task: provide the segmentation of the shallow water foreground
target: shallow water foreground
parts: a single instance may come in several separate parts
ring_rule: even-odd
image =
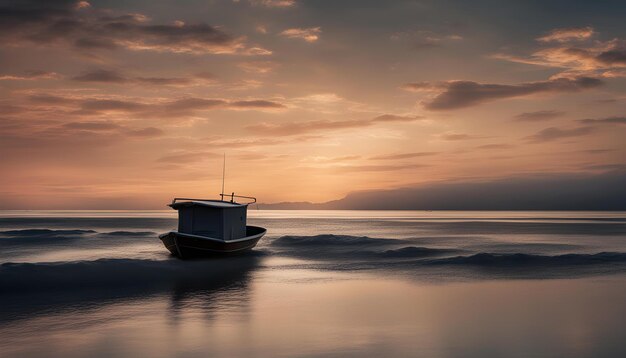
[[[176,221],[167,213],[78,213],[59,215],[49,213],[6,213],[0,220],[0,350],[2,357],[47,356],[81,357],[106,356],[365,356],[484,357],[626,357],[626,228],[624,214],[502,213],[467,213],[251,212],[253,223],[268,227],[271,234],[254,253],[236,258],[182,262],[169,256],[153,234],[167,229]]]

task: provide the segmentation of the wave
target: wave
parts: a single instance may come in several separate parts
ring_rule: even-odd
[[[96,233],[96,231],[92,230],[63,230],[41,229],[26,229],[24,230],[16,230],[0,231],[0,236],[17,237],[23,237],[27,238],[32,237],[48,237],[52,238],[60,236],[73,236]]]
[[[128,289],[170,287],[185,285],[196,285],[203,286],[241,275],[256,267],[262,254],[252,252],[243,256],[209,260],[191,261],[183,261],[175,259],[161,260],[131,259],[100,259],[93,261],[59,262],[53,263],[5,263],[0,265],[0,294],[39,291],[57,291],[101,289]]]
[[[36,229],[14,230],[0,231],[0,246],[9,246],[15,248],[22,246],[28,247],[37,246],[50,246],[55,247],[59,245],[63,245],[80,240],[90,240],[91,245],[100,243],[105,244],[112,242],[109,240],[126,240],[124,239],[136,240],[144,238],[156,237],[157,233],[150,231],[126,231],[98,232],[94,230],[67,229],[57,230],[47,229]]]
[[[354,270],[402,270],[418,276],[432,275],[434,270],[438,270],[437,274],[446,277],[463,277],[479,269],[493,277],[505,276],[542,277],[562,277],[596,273],[607,273],[626,272],[626,252],[574,253],[554,255],[525,253],[520,251],[504,252],[474,252],[453,248],[416,246],[407,244],[421,242],[420,237],[403,240],[335,235],[318,235],[316,236],[286,236],[274,240],[269,246],[277,249],[276,254],[295,257],[313,261],[303,264],[310,268],[347,271]],[[536,249],[561,249],[576,248],[576,245],[543,243],[509,244],[495,242],[492,248],[497,250],[508,249],[513,250]],[[489,249],[490,244],[486,244],[480,248]]]
[[[175,310],[185,306],[197,296],[201,294],[204,309],[208,312],[217,308],[225,302],[235,305],[246,305],[250,295],[248,287],[252,272],[259,266],[262,255],[252,253],[249,255],[229,258],[225,260],[216,259],[203,261],[182,261],[175,259],[163,260],[117,259],[103,259],[91,261],[48,263],[7,263],[0,265],[0,324],[23,319],[30,319],[34,316],[67,310],[74,312],[92,308],[100,309],[105,305],[126,301],[130,302],[159,295],[170,298],[170,307]]]
[[[144,230],[147,228],[158,231],[166,231],[177,226],[177,219],[173,217],[169,218],[143,217],[0,217],[0,227],[36,227],[60,229],[68,228],[107,228],[113,231],[122,228]]]
[[[154,236],[158,235],[154,232],[150,231],[112,231],[114,232],[109,232],[101,233],[98,235],[103,236],[124,237],[139,237]]]
[[[458,256],[431,260],[424,263],[428,265],[447,265],[470,266],[495,267],[502,268],[537,267],[556,266],[560,267],[569,266],[594,265],[619,264],[626,264],[626,253],[616,252],[602,252],[593,254],[567,254],[548,256],[550,255],[537,255],[520,253],[504,254],[480,253],[468,256]]]
[[[407,240],[374,238],[362,236],[334,235],[329,234],[325,235],[305,236],[284,236],[273,240],[269,245],[272,249],[276,249],[278,254],[303,258],[321,260],[334,260],[338,259],[351,260],[394,259],[428,257],[460,251],[457,250],[424,247],[406,246]]]
[[[96,233],[96,231],[90,230],[63,230],[41,229],[28,229],[26,230],[12,230],[0,232],[0,246],[18,247],[22,246],[26,246],[26,247],[35,245],[40,246],[46,246],[50,245],[54,246],[81,239]]]
[[[393,250],[387,250],[381,253],[376,253],[376,256],[383,258],[410,258],[429,257],[437,255],[449,254],[450,253],[457,252],[460,250],[450,249],[442,249],[422,247],[408,246]]]
[[[384,246],[402,243],[404,240],[371,238],[366,236],[354,236],[344,235],[324,234],[326,235],[304,236],[283,236],[273,240],[270,244],[270,246],[277,247],[318,247],[322,246],[329,247],[360,246]]]

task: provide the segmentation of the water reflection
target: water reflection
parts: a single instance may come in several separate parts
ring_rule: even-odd
[[[100,260],[85,262],[68,262],[56,264],[3,264],[1,268],[0,283],[0,325],[17,320],[27,319],[39,315],[64,312],[87,311],[107,305],[129,302],[135,302],[161,296],[171,297],[170,311],[174,314],[187,307],[201,308],[206,312],[222,309],[228,305],[238,305],[241,309],[247,305],[249,292],[248,288],[251,275],[260,265],[264,254],[252,252],[246,255],[232,258],[218,258],[206,260],[182,261],[175,259],[163,261],[141,260]]]

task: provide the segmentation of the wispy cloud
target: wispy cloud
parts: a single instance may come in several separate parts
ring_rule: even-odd
[[[97,70],[81,74],[72,78],[73,80],[81,82],[91,82],[114,83],[124,83],[130,80],[119,73],[114,71],[104,70]]]
[[[591,118],[579,120],[581,123],[589,125],[613,124],[617,124],[626,125],[626,117],[618,116],[620,117],[616,116],[614,117],[610,117],[593,119]]]
[[[196,75],[192,77],[159,77],[129,76],[119,72],[110,70],[104,70],[100,69],[82,73],[82,74],[72,77],[72,80],[80,82],[95,83],[120,84],[135,84],[161,86],[183,86],[195,84],[205,84],[213,81],[213,76],[205,73]]]
[[[310,43],[318,41],[321,31],[321,27],[312,27],[310,28],[292,28],[282,31],[280,35],[290,38],[302,39]]]
[[[569,129],[565,129],[554,127],[550,127],[542,130],[533,135],[526,137],[525,139],[530,142],[535,143],[549,142],[565,138],[569,138],[585,136],[590,134],[594,132],[594,128],[590,126],[586,126],[582,127],[578,127]]]
[[[243,100],[241,101],[236,101],[229,103],[229,108],[242,109],[282,109],[287,107],[280,103],[271,101],[263,100]]]
[[[243,110],[274,111],[283,110],[287,108],[284,104],[272,100],[260,99],[232,99],[189,97],[173,99],[128,98],[123,96],[109,97],[83,96],[59,96],[43,93],[32,95],[26,98],[26,106],[15,106],[12,111],[14,115],[25,117],[36,115],[48,116],[52,106],[57,114],[61,114],[67,118],[102,119],[132,115],[132,118],[166,118],[173,121],[195,116],[207,111],[218,110]]]
[[[572,41],[584,40],[589,38],[595,33],[591,27],[573,29],[558,29],[537,40],[544,45],[529,55],[516,55],[505,53],[498,53],[491,56],[493,58],[533,65],[557,68],[562,70],[551,78],[561,77],[570,78],[584,76],[614,78],[626,76],[626,43],[621,39],[616,38],[606,41],[589,41],[582,43],[572,43]]]
[[[374,118],[363,120],[320,120],[296,122],[276,123],[268,123],[264,122],[246,127],[250,131],[258,134],[284,136],[288,136],[302,134],[312,132],[366,127],[381,123],[398,122],[410,122],[422,119],[422,117],[412,116],[382,115]]]
[[[577,41],[589,39],[595,33],[593,28],[588,26],[589,27],[567,28],[561,28],[552,30],[544,36],[537,38],[537,41],[544,42],[566,42],[574,40],[578,40]]]
[[[468,134],[464,133],[448,132],[440,134],[439,134],[435,136],[443,140],[450,141],[456,141],[467,140],[483,138],[481,136]]]
[[[600,86],[603,82],[597,78],[583,77],[573,79],[561,78],[542,81],[521,83],[519,84],[488,84],[469,81],[451,81],[440,84],[438,87],[442,88],[441,92],[436,93],[434,97],[422,103],[424,107],[429,110],[451,110],[469,107],[496,100],[526,96],[541,93],[560,93],[575,92]]]
[[[249,61],[245,62],[242,62],[236,65],[244,71],[250,73],[263,74],[267,74],[273,71],[279,65],[274,62],[268,61]]]
[[[515,116],[514,118],[519,121],[529,121],[534,122],[550,120],[564,115],[565,112],[553,110],[540,110],[542,111],[527,112],[521,113]]]
[[[264,6],[270,8],[287,8],[294,7],[296,4],[296,0],[249,0],[251,4],[255,5]]]
[[[493,144],[488,144],[477,146],[476,149],[487,150],[495,150],[506,149],[510,149],[515,147],[515,145],[502,143],[495,143]]]
[[[6,74],[0,75],[0,81],[6,80],[17,81],[30,81],[39,80],[56,79],[60,77],[57,73],[53,72],[43,71],[37,70],[39,71],[27,71],[23,73],[19,74]]]
[[[399,171],[410,170],[428,167],[430,165],[420,164],[409,164],[405,165],[344,165],[338,166],[333,168],[333,170],[343,172],[392,172]]]
[[[408,153],[405,153],[391,154],[371,157],[370,159],[373,160],[389,160],[406,159],[410,159],[419,157],[423,157],[432,156],[438,154],[438,152],[412,152]]]
[[[416,30],[412,31],[405,31],[395,32],[389,37],[393,41],[400,41],[407,42],[414,50],[423,50],[442,47],[447,43],[456,42],[463,40],[462,36],[455,33],[445,32],[441,32],[426,30]]]
[[[165,155],[157,159],[157,162],[166,163],[173,163],[177,164],[186,163],[200,162],[208,159],[212,159],[217,157],[221,157],[221,154],[211,152],[203,151],[178,151],[171,154]]]

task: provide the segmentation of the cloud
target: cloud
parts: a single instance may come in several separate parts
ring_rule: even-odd
[[[107,132],[135,138],[152,138],[159,137],[165,134],[161,129],[153,127],[136,128],[130,127],[110,121],[85,121],[81,122],[71,122],[63,124],[60,128],[53,128],[47,132],[66,135],[74,132],[66,132],[63,130],[77,131],[81,133],[88,132]],[[59,129],[63,129],[60,132]]]
[[[114,71],[102,70],[96,70],[79,75],[72,78],[74,81],[85,82],[91,82],[114,83],[124,83],[129,81],[129,79]]]
[[[270,8],[287,8],[294,7],[296,4],[296,0],[250,0],[250,3],[254,5],[262,6]]]
[[[243,109],[282,109],[287,107],[282,104],[276,102],[264,100],[243,100],[241,101],[235,101],[230,103],[229,106],[230,108]]]
[[[609,65],[626,65],[626,49],[622,48],[617,49],[613,49],[599,53],[596,57],[599,61]]]
[[[163,135],[164,135],[164,133],[161,129],[153,127],[147,127],[145,128],[128,130],[125,134],[130,137],[149,138],[159,137]]]
[[[624,163],[616,163],[612,164],[597,164],[586,166],[583,168],[585,169],[593,171],[599,171],[603,172],[610,171],[626,171],[626,164]]]
[[[157,111],[157,115],[161,111],[167,115],[186,116],[194,114],[197,111],[208,110],[220,108],[225,106],[227,102],[221,99],[208,99],[191,97],[189,98],[184,98],[166,102],[158,104],[152,108]]]
[[[473,135],[461,133],[447,132],[449,133],[445,133],[437,135],[440,139],[450,141],[468,140],[481,138],[481,137]]]
[[[592,154],[600,154],[612,152],[616,151],[616,149],[610,149],[605,148],[601,149],[594,149],[584,150],[581,152]]]
[[[2,139],[0,143],[0,150],[7,155],[10,160],[21,160],[25,157],[34,162],[40,161],[47,165],[51,163],[61,162],[72,165],[74,159],[78,158],[82,161],[93,161],[89,156],[99,148],[122,144],[127,141],[148,140],[160,137],[165,134],[161,129],[154,127],[144,127],[133,125],[127,125],[124,121],[92,120],[61,123],[57,121],[48,121],[18,118],[14,121],[18,126],[11,126],[11,120],[2,124]]]
[[[269,61],[250,61],[244,62],[238,64],[237,66],[246,72],[250,73],[263,74],[267,74],[273,71],[277,67],[276,63]]]
[[[38,80],[45,79],[43,80],[51,79],[55,79],[59,77],[58,73],[36,70],[34,71],[27,71],[21,74],[10,74],[0,75],[0,81],[4,80],[19,81],[25,81]]]
[[[208,73],[199,73],[190,78],[180,77],[136,77],[128,76],[118,72],[109,70],[104,70],[100,69],[84,73],[80,75],[73,77],[72,80],[80,82],[93,83],[124,84],[135,84],[161,86],[182,86],[213,81],[214,76]]]
[[[217,157],[221,157],[221,155],[215,153],[200,151],[180,151],[173,154],[163,156],[157,159],[157,162],[168,163],[174,163],[178,164],[183,163],[189,163],[198,162]]]
[[[423,117],[417,116],[407,116],[388,114],[384,114],[376,117],[371,120],[373,122],[408,122],[420,119],[424,118]]]
[[[305,40],[307,42],[315,42],[319,39],[319,35],[321,32],[321,27],[312,27],[310,28],[292,28],[282,31],[280,35],[290,38],[296,38]]]
[[[277,124],[271,123],[261,123],[245,127],[250,131],[261,134],[272,135],[288,136],[318,131],[337,130],[342,129],[366,127],[380,123],[393,122],[409,122],[421,119],[421,117],[413,116],[383,115],[367,120],[338,120],[334,121],[328,120],[320,120],[297,122],[289,122]]]
[[[501,149],[508,149],[513,148],[516,146],[511,144],[506,144],[500,143],[502,144],[489,144],[477,146],[476,149],[486,150]]]
[[[549,45],[549,47],[542,47],[528,56],[500,53],[490,56],[493,58],[532,65],[551,67],[562,70],[551,78],[572,78],[584,76],[591,77],[602,77],[609,78],[626,76],[626,41],[617,38],[607,41],[597,41],[572,44],[571,40],[586,39],[593,34],[593,28],[581,28],[579,29],[565,29],[555,30],[554,35],[537,39],[544,45]]]
[[[343,165],[341,166],[333,167],[333,170],[344,172],[391,172],[403,170],[408,170],[421,168],[428,167],[428,165],[416,164],[410,164],[408,165],[353,165],[347,166]]]
[[[561,111],[551,110],[540,110],[542,111],[527,112],[521,113],[515,116],[514,118],[519,121],[544,121],[553,119],[561,116],[565,114],[565,113]]]
[[[54,119],[63,119],[62,122],[78,122],[83,123],[95,121],[117,123],[120,119],[128,122],[142,120],[163,120],[169,123],[180,123],[198,120],[207,116],[208,112],[217,110],[226,111],[262,111],[271,113],[289,109],[286,105],[274,100],[258,99],[232,99],[188,97],[170,99],[145,97],[140,98],[121,96],[112,96],[102,97],[72,91],[59,95],[53,95],[46,93],[29,92],[18,99],[13,100],[11,105],[4,105],[0,102],[0,111],[4,116],[14,119],[20,119],[23,123]],[[155,132],[144,132],[134,134],[137,136],[154,134]]]
[[[578,121],[582,123],[588,125],[605,124],[626,124],[626,117],[619,117],[615,116],[617,117],[610,117],[595,119],[583,119]]]
[[[94,111],[105,111],[128,112],[136,112],[144,110],[150,107],[146,104],[125,100],[99,99],[88,99],[80,101],[80,107],[85,110]]]
[[[583,127],[579,127],[570,129],[563,129],[555,127],[550,127],[542,130],[533,135],[526,137],[525,139],[530,142],[534,143],[538,143],[554,141],[559,139],[568,138],[579,137],[588,135],[594,132],[595,128],[588,126]]]
[[[577,41],[589,39],[595,33],[593,27],[581,27],[577,28],[563,28],[555,29],[551,31],[547,34],[536,39],[537,41],[544,42],[566,42],[574,40]]]
[[[72,122],[64,124],[63,127],[73,129],[82,130],[97,131],[101,131],[116,130],[122,128],[122,126],[118,124],[112,122],[106,121],[88,121],[84,122]]]
[[[73,98],[71,98],[53,95],[45,94],[34,94],[27,97],[28,101],[34,103],[38,104],[53,105],[58,105],[75,103],[77,101]]]
[[[128,14],[116,15],[110,11],[92,9],[88,11],[76,6],[76,2],[64,1],[55,2],[39,0],[23,2],[13,2],[0,10],[0,36],[6,45],[19,46],[26,42],[44,45],[64,44],[80,50],[112,50],[118,48],[133,50],[143,50],[180,53],[260,55],[271,51],[246,45],[244,37],[236,37],[226,33],[220,28],[203,23],[187,24],[179,21],[172,24],[151,24],[148,18],[141,14]]]
[[[522,83],[513,85],[495,84],[486,84],[470,81],[450,81],[443,84],[443,90],[434,96],[436,97],[422,103],[425,108],[429,110],[451,110],[469,107],[496,100],[526,96],[541,93],[560,93],[575,92],[600,86],[603,82],[597,78],[583,77],[573,79],[561,78],[542,81]]]
[[[428,82],[416,82],[412,83],[408,83],[401,86],[400,88],[408,91],[417,92],[428,92],[442,87],[442,86]]]
[[[405,159],[409,159],[413,158],[420,157],[430,156],[438,154],[438,152],[412,152],[410,153],[406,153],[392,154],[386,155],[376,156],[369,158],[372,160],[388,160]]]
[[[401,41],[408,42],[413,49],[420,50],[442,47],[445,43],[463,40],[463,37],[457,34],[446,32],[444,33],[427,30],[417,30],[415,31],[402,31],[393,33],[389,38],[393,41]]]
[[[161,86],[182,86],[192,84],[194,80],[187,78],[175,78],[153,77],[137,77],[133,79],[136,83],[147,84]]]

